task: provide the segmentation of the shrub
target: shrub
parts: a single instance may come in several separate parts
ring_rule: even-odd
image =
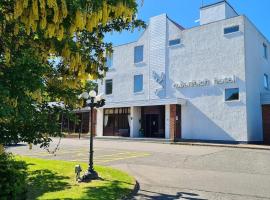
[[[26,199],[26,192],[27,184],[26,180],[27,176],[27,166],[25,162],[15,160],[12,154],[6,153],[2,153],[0,156],[0,200],[17,200]]]

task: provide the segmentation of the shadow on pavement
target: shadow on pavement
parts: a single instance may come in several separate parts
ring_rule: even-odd
[[[140,193],[137,195],[138,199],[142,199],[149,200],[174,200],[178,199],[195,200],[208,200],[206,199],[200,198],[198,194],[192,193],[183,192],[179,192],[174,195],[161,193],[144,190],[140,190]],[[133,199],[137,199],[137,198],[134,197]]]
[[[5,146],[5,148],[9,149],[8,148],[18,147],[27,146],[27,144],[20,143],[18,144],[10,144]]]

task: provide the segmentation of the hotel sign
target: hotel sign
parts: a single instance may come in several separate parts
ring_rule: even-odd
[[[184,81],[174,83],[173,86],[175,88],[181,88],[198,87],[203,87],[213,85],[219,85],[235,83],[236,81],[235,75],[231,77],[221,78],[216,78],[213,80],[212,81],[208,79],[200,80],[195,80],[187,82],[182,82]]]

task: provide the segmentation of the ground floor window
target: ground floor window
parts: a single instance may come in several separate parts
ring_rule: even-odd
[[[109,109],[104,109],[104,113],[103,128],[104,128],[103,135],[106,136],[118,136],[129,137],[130,135],[130,112],[130,108],[113,108]]]
[[[89,133],[90,121],[90,113],[89,111],[87,112],[77,112],[70,116],[63,115],[62,118],[62,132],[71,133]],[[93,120],[94,128],[96,125],[96,112],[94,109],[93,117],[94,116]],[[94,129],[95,131],[95,128]]]
[[[239,88],[227,88],[229,89],[225,89],[225,101],[232,101],[239,100]]]

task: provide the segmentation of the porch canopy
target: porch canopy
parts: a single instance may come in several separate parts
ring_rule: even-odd
[[[129,101],[111,102],[106,102],[105,106],[102,108],[115,108],[120,107],[118,108],[125,107],[131,107],[150,106],[165,105],[169,105],[173,104],[178,105],[185,105],[187,101],[185,99],[177,98],[167,98],[163,99],[159,99],[141,100]]]

